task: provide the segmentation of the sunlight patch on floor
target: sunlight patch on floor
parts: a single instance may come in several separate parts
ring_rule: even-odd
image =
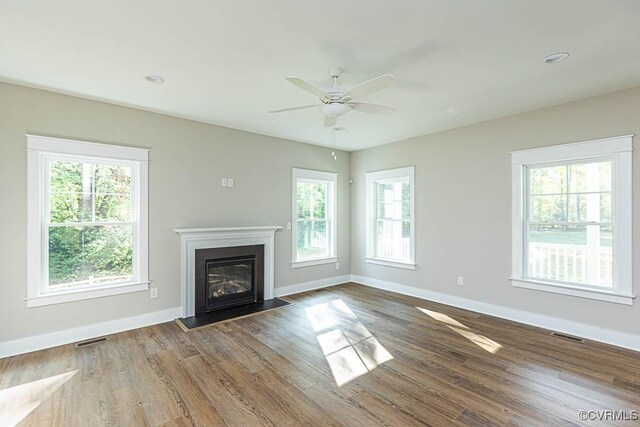
[[[358,343],[354,344],[354,348],[369,371],[372,370],[381,364],[394,358],[379,342],[374,336]]]
[[[483,349],[490,353],[494,354],[499,351],[503,346],[487,337],[473,332],[467,329],[456,328],[449,326],[448,327],[452,330],[456,332]]]
[[[326,332],[317,336],[317,339],[322,349],[325,356],[329,355],[351,345],[345,336],[341,329],[335,329],[328,332]]]
[[[5,426],[13,426],[18,424],[34,410],[45,400],[61,386],[71,378],[79,370],[69,371],[69,372],[16,386],[0,390],[0,425]]]
[[[337,385],[340,386],[347,383],[360,376],[365,374],[369,371],[362,361],[353,347],[348,347],[326,356],[326,359],[330,367]]]
[[[317,335],[317,339],[328,363],[338,386],[345,384],[371,371],[381,364],[394,358],[361,322],[349,307],[341,300],[335,300],[329,303],[318,304],[306,309],[307,316],[315,332],[323,332]]]
[[[339,326],[342,320],[357,319],[357,317],[345,303],[341,300],[335,300],[331,302],[319,304],[306,308],[306,313],[315,333],[328,328]]]
[[[502,347],[502,345],[487,337],[473,332],[470,328],[458,321],[443,313],[432,311],[416,306],[417,309],[426,314],[435,320],[446,324],[448,328],[464,337],[484,350],[493,354],[497,353]]]
[[[469,329],[468,327],[452,318],[446,314],[425,309],[420,307],[415,307],[419,310],[428,315],[435,320],[445,323],[449,325],[462,328]]]

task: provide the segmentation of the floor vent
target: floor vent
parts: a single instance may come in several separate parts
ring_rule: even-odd
[[[85,347],[90,345],[97,344],[103,342],[105,342],[109,339],[105,337],[99,337],[101,338],[97,338],[79,342],[75,344],[75,347],[78,348]]]
[[[557,332],[552,332],[551,335],[557,337],[580,343],[584,343],[584,340],[581,338],[565,334]]]

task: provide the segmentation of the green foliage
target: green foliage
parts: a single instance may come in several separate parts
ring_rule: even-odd
[[[326,219],[326,206],[327,184],[301,182],[297,182],[297,219],[310,219],[314,218],[319,219]]]
[[[90,277],[96,282],[107,282],[121,280],[132,275],[133,227],[129,223],[131,219],[131,169],[124,166],[55,160],[50,162],[50,220],[52,224],[66,223],[65,226],[49,226],[49,282],[53,285],[74,282],[88,281]],[[116,223],[124,223],[121,225],[100,225],[105,222]]]
[[[326,221],[322,220],[315,220],[311,221],[305,220],[298,220],[297,225],[297,246],[298,250],[297,254],[299,259],[304,259],[315,258],[327,255],[326,236],[327,226]]]
[[[587,245],[587,230],[586,226],[570,226],[548,225],[531,225],[528,240],[532,243],[546,243],[570,245]],[[600,232],[600,246],[605,247],[612,247],[613,241],[612,226],[602,226]]]
[[[560,245],[570,245],[585,246],[590,238],[598,237],[600,247],[612,247],[613,239],[612,227],[605,225],[596,230],[597,225],[585,225],[590,221],[606,223],[612,220],[611,177],[611,161],[576,164],[548,167],[537,167],[529,169],[530,184],[529,197],[530,220],[538,223],[530,226],[528,238],[530,243],[544,243]]]
[[[298,182],[296,187],[297,207],[297,246],[298,250],[297,255],[298,259],[308,259],[326,256],[327,206],[328,184],[324,183]]]
[[[604,162],[588,163],[548,167],[537,167],[529,169],[530,185],[530,217],[533,222],[586,222],[590,220],[595,220],[599,222],[610,222],[612,218],[611,181],[611,161]],[[587,207],[593,201],[596,205],[596,213],[599,203],[599,215],[587,219]]]
[[[49,280],[51,285],[72,282],[85,281],[92,277],[97,281],[110,281],[131,276],[132,272],[132,226],[128,225],[116,226],[60,227],[52,227],[49,231]]]

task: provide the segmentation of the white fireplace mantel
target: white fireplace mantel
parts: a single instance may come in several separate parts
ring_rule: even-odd
[[[274,236],[276,231],[283,228],[279,226],[262,226],[260,227],[236,227],[214,228],[182,228],[173,230],[181,236],[181,278],[182,300],[182,316],[187,317],[195,315],[195,253],[196,249],[257,245],[264,245],[264,300],[274,299]]]

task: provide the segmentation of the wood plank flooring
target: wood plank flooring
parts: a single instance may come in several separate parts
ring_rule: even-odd
[[[640,411],[640,353],[592,342],[578,343],[550,336],[548,331],[414,298],[351,284],[291,296],[292,306],[185,333],[173,322],[111,335],[107,342],[81,348],[68,345],[0,360],[0,426],[9,422],[9,414],[26,426],[139,426],[211,426],[378,425],[401,426],[424,425],[442,426],[453,425],[604,425],[595,421],[581,421],[579,410],[613,410]],[[638,425],[638,421],[608,421],[606,425]]]

